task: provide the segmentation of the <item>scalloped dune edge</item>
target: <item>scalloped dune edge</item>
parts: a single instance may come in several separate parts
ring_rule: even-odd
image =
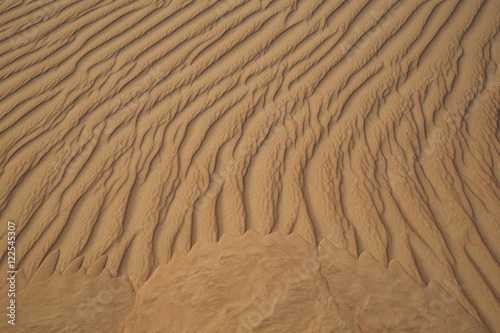
[[[276,233],[262,236],[252,230],[239,237],[225,235],[216,243],[201,241],[196,243],[188,254],[175,254],[168,264],[159,266],[143,285],[135,292],[128,276],[113,277],[105,267],[106,259],[102,258],[87,271],[81,267],[82,259],[77,259],[62,273],[55,269],[59,254],[55,251],[45,260],[30,281],[22,280],[23,272],[19,271],[20,290],[17,303],[23,304],[18,313],[19,321],[18,330],[45,332],[317,332],[380,332],[385,331],[408,332],[484,332],[488,331],[457,300],[462,293],[460,286],[455,286],[456,295],[451,295],[433,280],[425,287],[410,277],[397,261],[393,259],[386,268],[365,251],[357,259],[325,240],[316,248],[296,234],[286,236]],[[0,322],[0,331],[7,328],[5,322]]]

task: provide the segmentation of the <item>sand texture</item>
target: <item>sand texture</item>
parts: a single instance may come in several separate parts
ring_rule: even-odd
[[[7,220],[16,223],[16,327],[7,323],[6,311],[0,313],[0,332],[403,332],[500,332],[500,0],[83,0],[0,0],[0,278],[0,303],[7,304]]]

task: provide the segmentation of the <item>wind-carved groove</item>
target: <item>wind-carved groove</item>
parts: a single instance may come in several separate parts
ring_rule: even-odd
[[[500,51],[498,44],[500,9],[496,0],[438,1],[327,0],[297,1],[224,0],[203,2],[159,1],[76,2],[59,0],[47,3],[1,4],[0,63],[0,220],[16,222],[19,233],[18,262],[24,284],[42,283],[85,270],[88,281],[107,281],[104,275],[130,277],[130,288],[138,291],[157,270],[202,242],[223,242],[230,235],[238,238],[250,229],[262,235],[296,233],[312,245],[328,242],[362,262],[370,254],[382,269],[393,269],[395,260],[420,289],[441,286],[482,329],[500,330],[499,274],[500,162],[499,123]],[[0,266],[7,264],[6,248],[0,248]],[[322,282],[333,296],[335,288],[324,275]],[[458,292],[446,281],[455,281],[465,289]],[[130,314],[132,303],[120,310]]]

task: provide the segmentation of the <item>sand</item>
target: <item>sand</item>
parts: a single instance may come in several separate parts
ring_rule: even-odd
[[[500,2],[496,0],[279,0],[138,1],[12,0],[0,2],[0,276],[1,332],[500,332]],[[9,296],[9,236],[8,221],[15,223],[15,297]],[[9,300],[16,299],[16,326],[8,323]]]

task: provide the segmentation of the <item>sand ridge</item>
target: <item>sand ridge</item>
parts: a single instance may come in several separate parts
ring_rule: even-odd
[[[76,261],[87,270],[97,263],[112,276],[128,277],[137,296],[158,268],[169,264],[175,253],[188,253],[196,242],[217,242],[225,235],[241,236],[251,229],[262,235],[275,232],[285,235],[295,233],[314,246],[325,240],[356,259],[366,252],[385,268],[394,260],[423,288],[434,282],[452,295],[474,320],[490,330],[500,330],[500,186],[500,68],[500,5],[497,0],[343,0],[109,1],[46,0],[17,2],[5,1],[0,4],[0,216],[0,221],[14,220],[18,226],[17,263],[27,283],[35,278],[43,263],[52,258],[54,272],[64,272]],[[0,247],[0,267],[6,266],[6,248]],[[5,241],[5,230],[0,230],[0,243]],[[467,286],[456,294],[454,285]]]

